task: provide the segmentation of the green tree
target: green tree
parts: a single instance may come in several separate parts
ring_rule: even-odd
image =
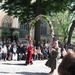
[[[59,0],[36,0],[35,2],[31,3],[32,0],[6,0],[6,2],[2,5],[1,9],[5,9],[3,10],[7,12],[5,13],[8,13],[8,15],[14,15],[14,17],[18,17],[21,23],[25,23],[27,21],[28,22],[40,14],[47,15],[51,15],[52,13],[59,12],[59,11],[63,12],[67,9],[69,9],[72,2],[74,2],[74,0],[61,0],[63,1]],[[35,38],[36,42],[40,40],[40,23],[42,22],[38,21],[37,20],[35,27]]]
[[[69,13],[69,11],[64,11],[66,12],[62,13],[61,12],[53,15],[53,20],[56,21],[56,26],[58,27],[54,30],[57,31],[59,31],[57,32],[63,36],[63,42],[66,43],[67,43],[68,39],[68,35],[70,26],[72,23],[74,16],[74,15]]]
[[[68,35],[68,39],[67,43],[71,43],[71,39],[73,31],[75,27],[75,18],[73,18],[73,21],[69,29],[69,34],[68,32],[69,37]],[[74,17],[75,17],[75,1],[73,2],[72,3],[69,10],[71,15]]]
[[[0,0],[1,3],[3,1],[1,0]]]
[[[18,31],[14,31],[13,34],[13,38],[17,43],[19,36],[19,32]]]
[[[2,38],[10,38],[11,34],[11,31],[9,30],[2,30]]]

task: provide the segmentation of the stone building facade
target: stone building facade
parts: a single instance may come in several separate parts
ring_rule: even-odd
[[[30,33],[30,36],[34,37],[34,28],[32,29],[31,30],[29,34],[28,30],[29,26],[28,23],[26,23],[23,25],[20,24],[18,20],[18,18],[14,18],[13,16],[8,16],[7,13],[6,13],[2,10],[0,10],[0,38],[2,35],[1,34],[3,29],[6,30],[10,29],[14,29],[15,32],[16,30],[19,34],[19,38],[20,40],[24,40],[26,35],[29,35]],[[41,39],[49,39],[50,37],[50,28],[47,22],[45,22],[47,21],[43,19],[41,20],[42,22],[41,27],[41,31],[40,36],[41,34]],[[4,0],[2,2],[3,4]],[[1,3],[0,4],[1,6]]]

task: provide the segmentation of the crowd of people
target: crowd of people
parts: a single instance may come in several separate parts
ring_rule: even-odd
[[[28,49],[29,50],[28,48],[31,42],[32,48],[32,55],[31,55],[33,60],[41,60],[49,58],[48,57],[49,52],[48,51],[48,47],[46,46],[44,46],[44,41],[43,43],[39,43],[37,47],[35,41],[29,40],[22,41],[20,42],[21,41],[15,42],[15,39],[12,43],[10,40],[3,40],[5,41],[0,40],[0,60],[5,60],[3,61],[10,60],[26,60],[28,58],[29,60],[28,56],[30,56],[31,52],[30,54],[27,53],[29,53]]]
[[[74,50],[75,46],[74,48],[74,45],[70,44],[69,45],[65,45],[65,46],[61,44],[58,40],[54,39],[53,40],[49,40],[47,41],[43,40],[42,42],[38,42],[38,44],[36,47],[36,41],[34,40],[27,40],[20,42],[21,41],[15,42],[16,41],[11,42],[10,40],[6,40],[2,41],[0,39],[0,59],[5,60],[25,60],[28,52],[27,49],[29,45],[29,42],[31,42],[33,50],[32,48],[32,54],[33,60],[39,60],[48,59],[50,52],[52,49],[50,49],[55,47],[53,47],[57,42],[57,47],[59,48],[58,53],[58,60],[59,58],[63,58],[63,57],[66,53],[67,52],[73,50]]]
[[[51,43],[50,48],[49,57],[46,63],[44,64],[49,67],[50,67],[51,70],[50,70],[49,74],[52,75],[53,75],[54,72],[57,66],[58,61],[61,57],[62,59],[62,60],[60,64],[59,65],[57,71],[58,69],[58,74],[61,75],[74,75],[75,71],[74,73],[75,69],[74,67],[75,63],[75,46],[72,44],[67,44],[63,46],[61,43],[60,45],[58,41],[54,41],[54,38]]]
[[[25,65],[27,65],[31,64],[31,65],[33,64],[33,60],[42,60],[47,59],[47,63],[46,61],[45,65],[51,68],[50,74],[54,74],[53,73],[56,68],[57,64],[57,60],[60,60],[58,59],[63,58],[63,60],[59,66],[58,69],[58,73],[61,75],[62,75],[61,72],[62,72],[62,68],[66,67],[61,65],[65,64],[64,63],[64,59],[65,60],[70,56],[66,56],[69,54],[71,57],[70,53],[74,53],[75,51],[75,45],[71,44],[65,44],[67,45],[60,44],[62,43],[57,40],[58,39],[53,38],[52,39],[47,41],[43,40],[42,42],[38,42],[37,46],[36,43],[36,41],[34,40],[27,40],[20,42],[21,41],[15,42],[16,41],[11,42],[10,40],[3,40],[5,41],[0,40],[0,60],[6,61],[7,60],[11,61],[12,60],[16,61],[19,60],[17,61],[24,60],[25,60]],[[68,74],[63,74],[66,75]]]

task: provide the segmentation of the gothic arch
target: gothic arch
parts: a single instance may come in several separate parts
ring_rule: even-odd
[[[6,27],[11,28],[12,26],[12,18],[10,16],[6,15],[5,15],[2,20],[2,27]]]
[[[41,20],[42,17],[46,19],[49,24],[49,26],[51,30],[51,37],[54,37],[54,32],[53,25],[49,18],[47,16],[43,15],[39,14],[41,15],[39,15],[36,17],[35,18],[35,19],[30,22],[30,29],[34,27],[36,22],[39,20]]]

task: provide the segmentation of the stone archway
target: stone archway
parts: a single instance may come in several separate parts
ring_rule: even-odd
[[[53,25],[49,18],[47,17],[49,16],[41,15],[42,14],[38,15],[39,16],[35,17],[35,19],[30,22],[30,29],[29,29],[30,31],[32,27],[33,28],[34,27],[36,22],[39,20],[41,20],[41,18],[45,18],[49,24],[49,26],[51,30],[51,37],[54,37],[54,32]]]

